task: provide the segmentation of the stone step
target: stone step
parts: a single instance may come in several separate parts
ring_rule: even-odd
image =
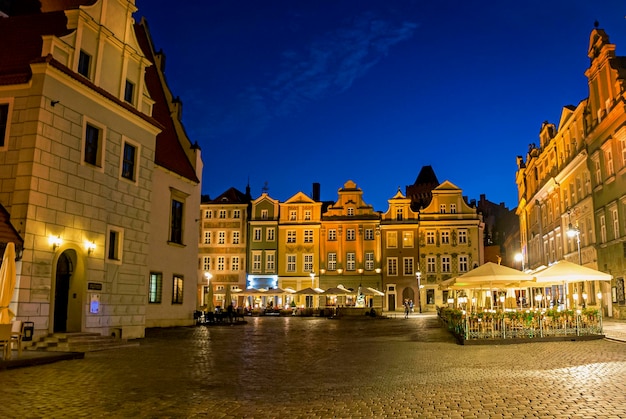
[[[79,333],[55,333],[44,337],[26,348],[28,350],[42,350],[54,352],[89,352],[113,349],[139,346],[139,342],[128,342],[127,339],[122,339],[111,336],[101,335],[97,333],[90,333],[83,332]]]

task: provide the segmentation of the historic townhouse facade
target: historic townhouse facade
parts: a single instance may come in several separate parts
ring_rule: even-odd
[[[443,281],[462,274],[484,263],[484,246],[483,242],[484,226],[481,215],[477,213],[476,209],[469,206],[462,197],[462,190],[449,181],[445,181],[432,191],[432,199],[427,207],[419,212],[418,238],[419,246],[419,263],[421,275],[420,284],[424,287],[420,291],[424,298],[422,302],[423,310],[430,311],[435,309],[437,305],[447,305],[447,292],[439,290],[439,284]]]
[[[315,201],[302,192],[299,192],[279,205],[278,244],[278,265],[279,287],[283,289],[288,288],[295,290],[319,286],[319,274],[316,270],[319,265],[321,210],[322,203]]]
[[[237,292],[246,288],[248,225],[249,210],[251,200],[249,186],[244,193],[232,187],[213,200],[203,199],[200,205],[200,223],[199,270],[197,274],[201,296],[199,305],[226,308],[231,302],[236,305],[242,305],[242,297],[237,296]],[[212,295],[213,301],[206,300]]]
[[[615,45],[611,44],[607,34],[597,27],[591,32],[588,53],[590,65],[584,74],[588,77],[589,96],[577,105],[564,107],[558,127],[544,122],[541,130],[539,146],[531,144],[525,161],[519,156],[516,178],[519,197],[520,237],[526,267],[534,269],[564,259],[612,274],[614,278],[611,285],[589,283],[574,284],[570,292],[586,291],[590,304],[595,304],[597,291],[601,292],[607,314],[622,317],[626,316],[626,305],[623,280],[626,269],[626,236],[624,228],[626,209],[626,116],[624,76],[626,72],[626,58],[615,56]]]
[[[389,311],[402,310],[404,301],[411,300],[418,309],[423,298],[419,293],[421,278],[418,238],[419,214],[411,209],[411,199],[406,197],[398,190],[395,196],[388,200],[389,206],[387,211],[381,215],[380,231],[383,260],[383,289],[386,295],[384,304],[384,308]],[[420,277],[416,276],[419,271]]]
[[[328,206],[322,216],[322,227],[320,249],[320,288],[325,289],[342,285],[346,288],[356,290],[360,287],[369,287],[380,290],[382,288],[381,273],[380,232],[379,233],[380,217],[373,207],[363,201],[363,192],[353,181],[349,180],[338,191],[338,197],[337,201]]]
[[[10,214],[12,224],[24,239],[24,247],[12,309],[20,320],[35,322],[35,337],[52,332],[92,331],[104,334],[119,333],[128,338],[143,337],[148,315],[146,310],[151,253],[152,233],[158,230],[169,231],[172,217],[154,212],[155,172],[166,168],[165,162],[157,162],[157,136],[166,129],[153,113],[158,101],[146,84],[145,72],[152,64],[138,41],[132,14],[137,10],[133,0],[91,0],[64,2],[42,0],[24,8],[21,15],[0,18],[0,37],[3,41],[0,57],[0,155],[4,180],[0,184],[0,201]],[[189,151],[192,170],[191,178],[178,182],[168,177],[167,184],[190,194],[199,183],[198,151]],[[191,323],[176,307],[168,307],[166,317]],[[194,225],[180,224],[180,234],[197,234]],[[188,287],[183,301],[195,301],[195,287]],[[197,249],[192,245],[182,259],[186,262]],[[184,212],[178,212],[174,221],[183,223]]]
[[[248,223],[248,235],[249,239],[248,254],[248,275],[246,283],[246,288],[267,289],[278,287],[278,241],[279,201],[271,198],[265,193],[252,202],[250,215]]]

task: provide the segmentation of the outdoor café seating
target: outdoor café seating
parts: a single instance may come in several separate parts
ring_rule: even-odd
[[[12,324],[0,324],[0,348],[2,355],[2,359],[5,360],[10,358],[11,348],[11,334]]]

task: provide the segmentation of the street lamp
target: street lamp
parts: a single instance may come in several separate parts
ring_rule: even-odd
[[[311,280],[311,288],[314,288],[314,284],[315,274],[314,272],[310,272],[310,275],[309,273]]]
[[[568,237],[572,238],[576,237],[577,248],[579,260],[579,265],[583,266],[582,265],[582,259],[580,243],[580,229],[576,226],[575,228],[570,222],[568,227],[567,232]]]
[[[525,269],[524,262],[524,258],[522,253],[518,253],[514,255],[516,256],[514,257],[516,262],[521,262],[521,270],[524,271]]]
[[[419,270],[417,271],[416,272],[417,285],[418,291],[418,299],[419,313],[422,313],[422,304],[421,291],[422,287],[421,282],[421,273]]]

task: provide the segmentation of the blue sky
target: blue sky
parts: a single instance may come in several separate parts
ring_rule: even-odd
[[[282,201],[301,191],[310,195],[312,182],[320,182],[323,200],[336,200],[337,190],[350,178],[363,190],[365,201],[380,211],[387,211],[387,199],[414,182],[423,165],[432,165],[440,182],[448,180],[460,187],[471,200],[485,193],[488,200],[513,208],[518,204],[515,177],[517,155],[525,156],[529,143],[539,143],[538,134],[543,120],[558,124],[563,105],[576,104],[588,95],[585,71],[588,66],[587,47],[595,19],[608,34],[619,55],[626,55],[626,2],[619,0],[478,1],[344,0],[289,1],[231,0],[186,0],[183,7],[166,0],[137,0],[137,17],[146,16],[156,48],[166,52],[166,76],[173,93],[183,99],[183,121],[190,138],[200,144],[204,161],[203,192],[214,198],[233,185],[243,191],[249,180],[253,197],[259,196],[266,182],[271,196]]]

